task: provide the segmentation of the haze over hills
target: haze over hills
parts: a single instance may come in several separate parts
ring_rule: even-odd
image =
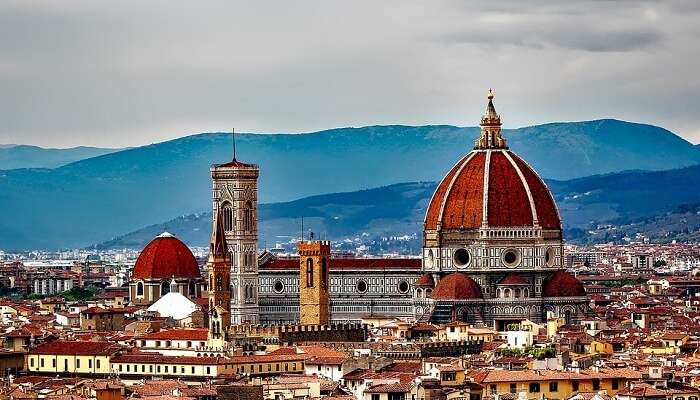
[[[626,235],[642,232],[661,240],[680,239],[683,234],[696,238],[700,224],[700,218],[694,217],[700,197],[700,165],[676,170],[651,172],[635,171],[589,177],[565,181],[549,181],[548,185],[553,192],[562,215],[567,240],[594,242],[598,240],[622,239],[620,235],[606,233],[599,225],[623,226]],[[269,246],[299,235],[300,217],[303,216],[307,227],[333,240],[340,240],[365,233],[370,237],[421,234],[425,210],[436,186],[434,181],[398,184],[366,190],[309,197],[289,202],[260,205],[260,239]],[[99,248],[141,248],[159,233],[166,231],[175,234],[191,246],[206,246],[211,232],[211,213],[206,212],[179,217],[161,224],[156,224],[100,244]],[[677,226],[681,218],[694,223],[686,232]],[[599,230],[598,237],[589,238],[583,234],[589,230]],[[660,223],[667,223],[669,228],[664,228]],[[669,236],[668,231],[673,231],[675,236]],[[648,221],[655,221],[656,227]]]
[[[82,146],[78,147],[62,149],[48,148],[44,148],[36,146],[26,145],[5,144],[0,146],[0,170],[4,170],[22,168],[54,168],[81,160],[102,155],[116,152],[123,149],[87,147]]]
[[[0,171],[0,249],[82,247],[182,215],[207,211],[210,206],[210,163],[230,160],[230,134],[217,133],[195,135],[156,144],[134,148],[83,160],[53,169],[23,169]],[[411,181],[434,181],[441,178],[452,165],[472,148],[479,129],[448,126],[372,126],[361,128],[344,128],[306,134],[238,134],[239,159],[259,164],[261,168],[259,200],[263,203],[281,202],[323,193],[344,192]],[[550,124],[505,131],[511,149],[520,154],[544,177],[562,179],[633,169],[651,170],[677,168],[697,164],[700,160],[699,148],[662,128],[613,120]]]

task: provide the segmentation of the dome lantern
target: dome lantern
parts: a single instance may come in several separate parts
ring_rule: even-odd
[[[501,122],[500,117],[497,113],[493,104],[494,93],[492,89],[489,89],[488,96],[487,95],[488,101],[486,112],[481,119],[481,135],[475,142],[475,149],[506,149],[508,148],[506,140],[501,136]]]

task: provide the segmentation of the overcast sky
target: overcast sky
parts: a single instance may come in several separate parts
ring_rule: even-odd
[[[700,1],[488,1],[288,1],[109,1],[0,1],[0,143],[23,143],[60,147],[80,145],[129,146],[151,143],[198,132],[236,130],[260,132],[295,132],[377,124],[431,124],[476,125],[485,105],[485,92],[492,86],[496,92],[496,106],[508,128],[548,122],[614,118],[663,126],[697,144],[700,140]]]

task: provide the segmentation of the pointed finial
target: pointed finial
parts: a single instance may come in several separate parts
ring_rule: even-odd
[[[235,132],[235,128],[232,128],[232,137],[233,155],[233,161],[236,161],[236,147]]]
[[[481,127],[481,135],[475,142],[475,149],[507,149],[507,144],[505,139],[501,135],[501,122],[500,117],[496,111],[492,100],[494,99],[495,93],[493,89],[489,89],[487,97],[488,101],[485,114],[482,116],[480,125]]]

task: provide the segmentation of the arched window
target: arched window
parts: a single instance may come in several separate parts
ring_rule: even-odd
[[[520,298],[521,296],[521,289],[517,288],[515,289],[514,290],[514,297],[516,298]]]
[[[570,310],[566,310],[564,314],[565,321],[567,325],[572,323],[572,314]]]
[[[143,296],[144,294],[144,286],[143,282],[138,282],[137,285],[136,289],[137,292],[137,296]]]
[[[244,267],[247,268],[251,268],[255,266],[255,253],[253,252],[248,252],[244,254]]]
[[[504,290],[504,298],[511,298],[511,289],[507,288],[505,289]]]
[[[162,296],[170,292],[170,283],[166,281],[163,281],[161,285],[161,296]]]
[[[324,257],[321,261],[321,284],[323,288],[326,288],[327,284],[328,277],[327,270],[327,262],[325,258]]]
[[[308,258],[306,262],[306,286],[309,287],[314,287],[314,279],[313,264],[313,260],[312,258]]]
[[[253,230],[253,213],[252,204],[249,200],[245,204],[243,211],[243,230],[247,232],[249,232]]]
[[[233,231],[235,226],[234,214],[232,205],[228,202],[224,202],[222,206],[223,226],[225,231]]]
[[[216,281],[216,290],[219,291],[223,290],[223,281],[221,276],[217,276]]]

